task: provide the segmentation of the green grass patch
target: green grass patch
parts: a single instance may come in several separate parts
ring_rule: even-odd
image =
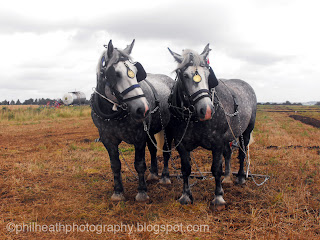
[[[21,122],[48,119],[70,118],[77,117],[89,117],[91,113],[91,110],[90,106],[65,106],[58,108],[51,108],[39,106],[40,107],[28,107],[14,108],[10,109],[9,107],[3,107],[0,111],[0,121],[12,121]]]

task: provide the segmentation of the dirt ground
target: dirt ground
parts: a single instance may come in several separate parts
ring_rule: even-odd
[[[102,144],[93,142],[99,135],[90,117],[52,119],[26,122],[5,121],[0,124],[0,239],[250,239],[319,239],[320,229],[320,155],[319,149],[320,129],[301,123],[290,118],[288,113],[277,113],[260,110],[258,112],[254,138],[255,142],[250,146],[251,172],[271,176],[263,186],[257,186],[250,177],[245,185],[225,185],[224,189],[227,206],[223,211],[212,210],[210,203],[214,196],[214,179],[209,175],[206,180],[191,179],[194,204],[182,207],[177,201],[182,192],[182,181],[176,178],[171,178],[172,184],[166,187],[156,182],[148,183],[149,203],[136,203],[137,182],[122,159],[122,170],[126,201],[118,203],[111,202],[110,198],[113,192],[113,178],[107,153]],[[197,171],[195,161],[203,172],[209,172],[211,165],[211,152],[200,148],[193,152],[194,160],[192,170]],[[129,166],[133,171],[134,149],[129,144],[121,143],[120,148]],[[180,163],[176,151],[169,169],[171,174],[179,174]],[[232,171],[238,171],[237,153],[233,153]],[[146,158],[147,166],[151,166],[148,152]],[[262,178],[255,177],[255,181],[262,182]],[[67,231],[69,226],[73,226],[73,230]],[[161,171],[162,162],[158,164]],[[105,227],[101,232],[99,226]],[[134,227],[131,233],[129,226]]]
[[[293,118],[293,119],[301,121],[301,122],[315,127],[320,128],[320,120],[319,120],[309,117],[298,115],[290,115],[289,117]]]

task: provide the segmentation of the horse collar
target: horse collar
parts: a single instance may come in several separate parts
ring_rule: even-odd
[[[125,110],[121,108],[117,111],[113,113],[109,114],[104,113],[100,110],[98,100],[98,94],[94,92],[91,96],[90,100],[90,104],[93,114],[99,118],[100,119],[104,121],[117,120],[121,120],[125,118],[129,115],[129,113],[125,108]]]

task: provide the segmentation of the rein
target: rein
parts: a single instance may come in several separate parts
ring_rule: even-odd
[[[127,117],[129,113],[128,112],[126,108],[120,108],[120,109],[109,114],[102,112],[99,106],[99,102],[98,97],[100,97],[106,100],[111,103],[115,103],[113,101],[107,98],[98,92],[97,91],[93,91],[95,92],[91,95],[90,104],[93,114],[99,118],[100,119],[104,121],[117,120],[121,120]],[[113,110],[116,105],[114,105],[112,109]]]

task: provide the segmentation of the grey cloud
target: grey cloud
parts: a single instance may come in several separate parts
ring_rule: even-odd
[[[186,44],[204,44],[215,39],[215,41],[220,41],[227,36],[224,30],[228,25],[228,20],[224,13],[223,9],[219,8],[212,3],[208,3],[204,6],[200,3],[196,5],[200,7],[196,9],[194,4],[187,2],[183,2],[182,5],[178,3],[174,3],[169,6],[165,6],[147,11],[139,11],[125,12],[111,18],[102,18],[92,26],[110,32],[114,32],[121,36],[129,38],[136,37],[136,38],[153,39],[159,40],[164,39],[168,39],[181,42],[182,41]]]
[[[81,27],[81,22],[76,19],[71,19],[63,21],[57,19],[56,21],[49,20],[39,19],[35,16],[31,17],[28,16],[18,15],[12,12],[5,12],[0,10],[0,33],[5,34],[9,34],[21,32],[43,33],[60,30],[66,30],[75,29]]]
[[[258,65],[270,65],[274,64],[278,62],[286,61],[290,61],[296,57],[287,55],[285,56],[272,53],[263,51],[264,50],[256,50],[249,47],[241,46],[237,47],[234,47],[226,51],[231,57],[235,58],[240,59],[246,62]]]
[[[221,6],[214,3],[196,4],[185,2],[181,4],[176,3],[169,6],[150,10],[146,12],[139,11],[125,12],[118,16],[114,16],[111,18],[103,18],[91,25],[91,29],[105,30],[108,32],[115,33],[121,37],[129,39],[134,38],[139,39],[164,40],[168,40],[172,42],[177,46],[182,46],[182,48],[192,48],[196,49],[204,47],[208,43],[218,49],[222,49],[230,57],[239,59],[243,61],[260,65],[271,65],[280,61],[286,60],[291,58],[291,56],[282,56],[261,50],[252,48],[237,31],[233,27],[235,19],[230,16],[230,11]],[[194,7],[199,5],[199,8]]]
[[[107,15],[97,16],[89,21],[84,21],[80,19],[70,19],[62,21],[45,21],[34,18],[21,16],[17,16],[12,13],[0,13],[0,32],[4,33],[21,32],[34,32],[39,34],[54,31],[61,30],[65,31],[72,30],[76,30],[76,34],[71,38],[76,46],[84,46],[91,41],[96,32],[103,31],[126,39],[167,40],[171,41],[176,45],[185,48],[192,48],[205,45],[209,43],[217,48],[222,49],[230,56],[248,62],[263,65],[269,65],[282,60],[283,57],[275,54],[254,50],[233,30],[233,20],[228,9],[216,3],[200,1],[196,4],[184,1],[186,2],[176,2],[168,6],[145,10],[125,11],[118,9],[115,11],[110,10]]]

